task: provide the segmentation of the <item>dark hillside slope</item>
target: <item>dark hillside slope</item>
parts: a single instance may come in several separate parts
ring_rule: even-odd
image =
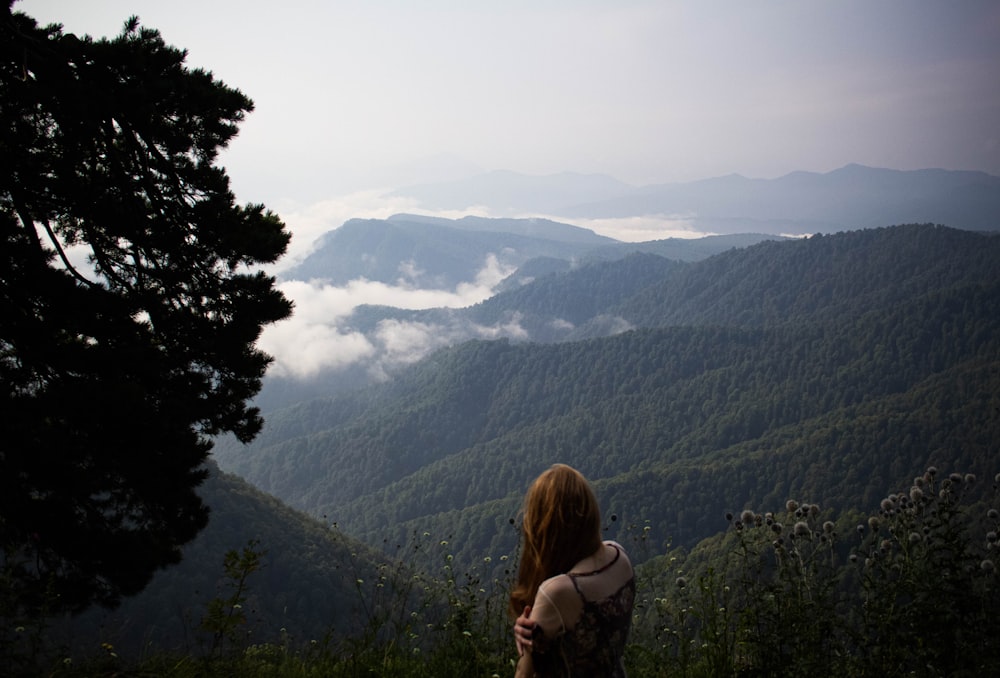
[[[474,342],[435,354],[389,385],[356,396],[351,416],[335,415],[338,400],[316,405],[311,421],[281,424],[293,437],[270,436],[246,450],[221,450],[225,465],[296,506],[331,517],[373,543],[427,526],[462,535],[454,541],[466,556],[501,546],[515,499],[535,473],[556,460],[576,464],[607,491],[609,510],[657,521],[654,537],[689,545],[713,532],[715,508],[762,501],[795,490],[834,488],[809,500],[857,507],[890,480],[921,472],[930,458],[945,467],[962,458],[992,478],[995,451],[1000,340],[1000,280],[995,270],[997,239],[932,227],[902,227],[873,233],[848,233],[801,242],[766,244],[683,267],[686,282],[701,293],[697,309],[682,294],[674,301],[691,315],[705,308],[747,313],[748,320],[645,329],[602,339],[551,345]],[[719,274],[735,268],[746,272],[745,292],[734,277],[720,284]],[[851,484],[823,471],[854,469]],[[705,508],[704,518],[679,521],[695,507]],[[781,312],[764,311],[767,299],[782,299]],[[690,494],[673,490],[682,475]],[[823,267],[824,259],[840,256],[839,265]],[[913,248],[908,233],[922,244]],[[284,411],[269,420],[281,423]]]
[[[247,626],[242,629],[258,642],[280,642],[283,627],[289,637],[305,643],[328,632],[335,638],[355,632],[361,612],[356,580],[375,581],[378,561],[373,550],[332,530],[327,525],[291,509],[238,478],[213,468],[210,477],[198,491],[211,509],[209,525],[183,552],[183,562],[158,573],[143,592],[126,600],[114,612],[94,608],[56,630],[59,638],[87,653],[107,641],[125,655],[140,655],[152,641],[157,648],[196,652],[208,649],[212,639],[198,628],[211,598],[225,597],[233,593],[225,585],[223,562],[227,550],[240,551],[255,539],[256,549],[264,553],[260,569],[247,578]]]

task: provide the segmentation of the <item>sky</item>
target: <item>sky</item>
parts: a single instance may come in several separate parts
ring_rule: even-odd
[[[535,175],[569,172],[609,175],[633,185],[691,181],[734,173],[771,179],[795,171],[827,172],[851,163],[898,169],[942,168],[1000,173],[1000,3],[993,0],[932,1],[926,0],[748,1],[588,0],[283,0],[19,0],[13,7],[43,23],[62,23],[65,31],[98,37],[117,35],[128,16],[138,15],[144,26],[160,30],[166,42],[188,50],[188,66],[205,68],[255,101],[255,109],[221,158],[240,202],[262,202],[284,219],[294,234],[288,262],[306,253],[317,236],[353,217],[379,218],[419,208],[405,199],[387,196],[389,189],[503,169]],[[300,317],[324,317],[315,299],[340,299],[330,313],[341,317],[352,305],[318,287],[294,290]],[[625,240],[653,239],[649,231],[668,227],[655,219],[648,224],[587,224],[602,233]],[[465,290],[444,290],[452,306],[473,303],[490,290],[471,281]],[[316,322],[297,335],[319,328],[338,339],[336,324]],[[355,288],[354,304],[365,298],[362,285]]]
[[[795,170],[828,171],[852,162],[898,169],[937,167],[1000,172],[1000,7],[996,1],[857,0],[772,2],[537,0],[474,1],[414,0],[261,1],[255,0],[19,0],[14,7],[44,23],[61,22],[67,31],[100,36],[117,34],[128,15],[137,14],[145,26],[159,29],[168,43],[189,50],[188,65],[206,68],[253,99],[257,107],[223,159],[241,200],[300,206],[346,194],[476,171],[504,169],[530,174],[605,173],[632,184],[689,181],[732,173],[769,179]]]

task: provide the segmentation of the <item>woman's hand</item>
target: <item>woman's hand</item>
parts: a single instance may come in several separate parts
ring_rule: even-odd
[[[519,657],[523,656],[526,652],[530,653],[533,646],[533,636],[540,630],[535,621],[530,619],[531,606],[526,606],[521,614],[515,622],[514,629],[515,640]]]

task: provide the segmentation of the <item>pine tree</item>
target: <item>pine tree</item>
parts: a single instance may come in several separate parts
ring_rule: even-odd
[[[33,610],[81,610],[94,603],[110,606],[143,588],[157,569],[179,560],[181,547],[205,526],[209,512],[196,493],[213,436],[227,431],[248,442],[261,428],[260,414],[247,401],[258,391],[270,357],[254,347],[262,327],[290,315],[291,305],[259,267],[282,256],[290,237],[280,219],[260,205],[238,206],[217,158],[253,105],[246,96],[216,80],[211,73],[185,67],[185,52],[167,45],[157,31],[142,27],[133,17],[115,39],[79,38],[14,11],[10,0],[0,12],[0,309],[0,536],[4,588],[0,602],[8,614]]]

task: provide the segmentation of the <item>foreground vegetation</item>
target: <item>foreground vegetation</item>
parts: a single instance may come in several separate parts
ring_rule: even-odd
[[[995,674],[1000,667],[1000,618],[994,613],[1000,602],[995,556],[1000,528],[1000,475],[985,484],[970,474],[944,473],[932,468],[881,501],[877,513],[832,515],[815,504],[790,499],[778,509],[727,514],[728,529],[687,552],[676,550],[649,559],[638,569],[639,587],[634,628],[627,659],[632,676],[895,676],[969,676]],[[500,556],[502,568],[490,558],[462,573],[452,567],[451,544],[423,532],[378,570],[375,580],[355,579],[360,611],[355,631],[343,637],[294,638],[283,629],[265,643],[248,633],[251,612],[247,604],[264,547],[254,542],[228,554],[223,565],[226,589],[206,605],[197,632],[197,645],[188,654],[152,649],[141,657],[121,658],[111,643],[103,643],[96,656],[74,657],[44,644],[42,625],[24,625],[4,634],[3,661],[26,675],[313,676],[473,676],[512,675],[514,656],[505,606],[516,554]],[[648,547],[649,526],[630,526],[630,549],[638,555]],[[442,565],[431,575],[415,568],[417,551],[434,552]]]

